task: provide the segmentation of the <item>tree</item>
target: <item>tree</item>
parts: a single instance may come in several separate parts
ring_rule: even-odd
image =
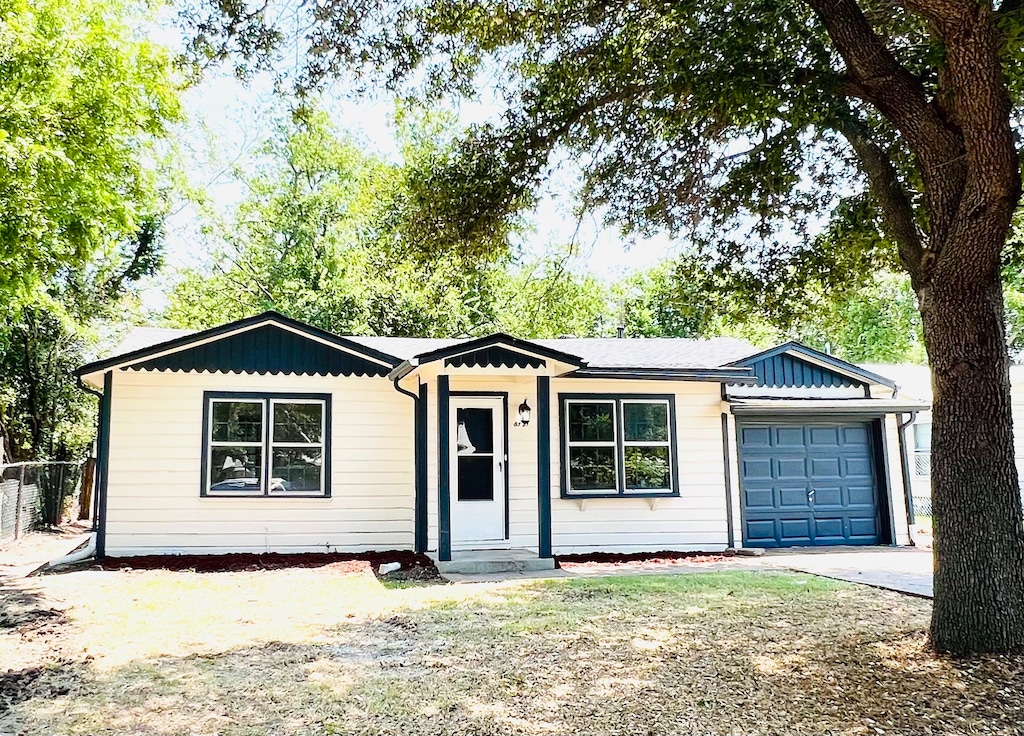
[[[5,0],[0,7],[0,161],[0,297],[7,305],[28,300],[63,268],[80,268],[106,247],[132,235],[160,204],[160,184],[157,174],[160,142],[166,138],[168,125],[179,118],[178,95],[180,87],[169,52],[144,38],[142,20],[147,7],[130,0]]]
[[[720,263],[745,263],[751,288],[818,267],[840,275],[878,267],[885,244],[909,276],[919,303],[934,386],[933,467],[936,572],[932,640],[937,649],[958,652],[1024,649],[1024,522],[1014,462],[1000,259],[1022,188],[1011,118],[1020,111],[1021,3],[971,0],[901,0],[890,4],[864,0],[770,0],[595,3],[590,0],[428,0],[418,3],[350,0],[310,3],[310,55],[304,83],[314,85],[326,75],[370,70],[392,85],[426,79],[426,93],[470,94],[482,73],[498,81],[508,107],[500,121],[471,128],[455,154],[437,163],[423,181],[423,209],[443,220],[430,244],[486,254],[512,218],[531,203],[556,151],[570,151],[582,164],[581,201],[629,231],[688,230]],[[231,4],[214,4],[206,16],[193,16],[197,51],[213,57],[265,36],[262,14]],[[873,217],[855,224],[842,258],[830,264],[804,235],[851,190],[868,205]],[[737,230],[752,221],[750,238]]]

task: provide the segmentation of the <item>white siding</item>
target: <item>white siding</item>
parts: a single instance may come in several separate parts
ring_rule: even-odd
[[[894,526],[893,530],[896,544],[902,546],[911,544],[901,457],[899,447],[899,421],[897,415],[885,415],[883,422],[884,444],[886,454],[884,461],[887,472],[887,485],[889,489],[889,502]]]
[[[572,379],[552,379],[552,541],[554,554],[594,551],[631,551],[688,550],[712,551],[725,549],[728,545],[725,476],[721,426],[722,403],[719,383],[693,382]],[[635,498],[564,499],[560,497],[559,396],[563,393],[618,394],[674,394],[678,442],[676,455],[680,490],[679,497],[651,499]]]
[[[113,377],[107,515],[106,553],[113,556],[160,553],[355,551],[412,548],[414,528],[413,399],[397,392],[388,380],[377,378],[115,371]],[[203,391],[287,392],[332,394],[331,498],[200,498]]]

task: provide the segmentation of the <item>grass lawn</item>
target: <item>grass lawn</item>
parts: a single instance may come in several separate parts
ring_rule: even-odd
[[[343,565],[317,568],[225,573],[88,570],[33,579],[24,592],[7,587],[0,627],[0,734],[645,734],[1020,734],[1024,728],[1024,657],[996,657],[959,663],[936,657],[924,649],[929,602],[805,575],[733,572],[534,582],[388,587],[366,572],[346,573]]]

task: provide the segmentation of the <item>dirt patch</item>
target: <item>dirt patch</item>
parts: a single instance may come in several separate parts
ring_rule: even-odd
[[[388,582],[414,582],[426,584],[447,584],[446,580],[442,577],[437,569],[432,563],[428,565],[420,565],[404,566],[399,570],[381,574],[378,566],[373,569],[381,580]]]
[[[596,552],[579,554],[559,555],[555,558],[557,563],[567,562],[572,563],[586,563],[593,562],[604,563],[666,561],[671,560],[687,560],[693,562],[719,562],[725,559],[725,555],[716,555],[703,552],[685,552],[664,550],[656,552],[621,553]]]
[[[309,553],[293,554],[271,553],[234,553],[218,555],[153,555],[129,557],[107,557],[103,562],[95,564],[95,568],[106,570],[154,570],[191,571],[200,573],[269,570],[288,568],[316,568],[330,566],[340,572],[362,572],[370,566],[375,569],[381,564],[388,562],[400,562],[403,568],[432,567],[434,563],[424,555],[407,551],[389,551],[383,552],[349,553]]]

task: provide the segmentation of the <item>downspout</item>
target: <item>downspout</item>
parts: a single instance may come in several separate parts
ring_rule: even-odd
[[[421,419],[421,413],[424,409],[421,400],[421,396],[400,386],[399,381],[404,377],[402,372],[398,370],[393,373],[392,382],[395,389],[399,392],[413,399],[414,405],[414,475],[415,479],[414,498],[414,548],[417,553],[424,553],[426,549],[426,531],[421,529],[420,517],[426,515],[426,488],[425,465],[426,453],[424,429]]]
[[[905,422],[898,421],[898,438],[902,469],[902,473],[908,522],[908,526],[915,523],[915,517],[913,503],[913,497],[911,485],[909,461],[906,446],[905,429],[916,421],[917,411],[909,413],[909,419]],[[914,544],[912,536],[910,544]]]

